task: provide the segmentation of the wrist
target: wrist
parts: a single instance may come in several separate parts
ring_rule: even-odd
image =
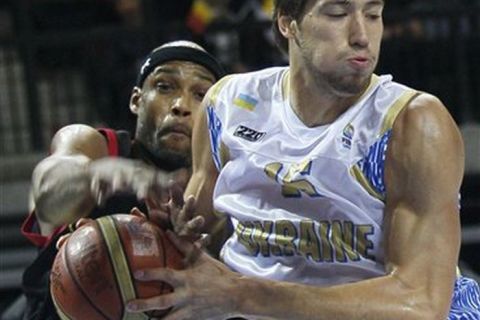
[[[236,317],[237,316],[244,317],[255,316],[256,318],[260,318],[266,316],[264,308],[269,306],[265,299],[268,295],[269,289],[265,286],[265,282],[259,279],[243,276],[239,276],[236,282],[235,290],[236,294],[233,295],[234,299],[233,304]]]

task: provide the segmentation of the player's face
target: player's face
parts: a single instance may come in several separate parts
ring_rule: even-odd
[[[145,80],[138,102],[136,139],[143,143],[154,155],[163,160],[170,161],[179,161],[186,160],[188,166],[191,156],[191,139],[193,120],[195,115],[200,108],[200,104],[207,91],[214,84],[215,79],[212,73],[202,66],[191,62],[181,61],[171,61],[157,67]]]
[[[327,83],[338,93],[344,95],[356,95],[362,91],[374,70],[378,60],[383,29],[382,13],[384,5],[383,0],[319,0],[307,2],[305,15],[298,23],[298,27],[294,26],[294,42],[292,51],[305,65],[308,69],[313,70],[315,78]]]

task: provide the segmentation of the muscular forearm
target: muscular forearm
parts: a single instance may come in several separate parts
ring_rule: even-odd
[[[37,218],[41,224],[42,229],[50,229],[47,227],[55,227],[63,224],[70,223],[87,214],[93,207],[95,202],[90,190],[90,175],[88,169],[89,158],[82,156],[53,156],[44,160],[38,164],[34,171],[32,179],[32,190]]]
[[[260,279],[243,278],[239,281],[237,288],[241,294],[237,296],[240,300],[235,303],[239,308],[239,314],[257,319],[322,319],[335,320],[346,319],[350,320],[361,319],[373,320],[378,319],[444,319],[448,316],[436,307],[432,297],[427,294],[428,288],[416,287],[407,287],[393,275],[382,277],[345,285],[322,288],[283,282],[273,282]]]

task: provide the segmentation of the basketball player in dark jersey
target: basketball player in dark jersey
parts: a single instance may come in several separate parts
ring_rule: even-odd
[[[34,207],[22,226],[22,233],[40,250],[37,258],[26,270],[23,277],[23,289],[27,299],[23,319],[58,319],[49,292],[48,280],[51,266],[57,251],[55,244],[58,238],[70,230],[69,226],[82,217],[94,218],[103,215],[129,211],[136,206],[147,212],[143,200],[147,198],[168,202],[168,196],[165,192],[170,180],[176,181],[178,188],[184,187],[189,179],[191,162],[191,138],[193,118],[206,92],[223,74],[223,70],[218,62],[199,45],[188,41],[176,41],[162,45],[151,52],[143,63],[130,99],[130,111],[137,115],[136,132],[132,141],[126,131],[116,131],[109,129],[95,129],[86,125],[69,125],[59,130],[52,139],[50,155],[39,163],[34,170],[32,178],[32,197]]]

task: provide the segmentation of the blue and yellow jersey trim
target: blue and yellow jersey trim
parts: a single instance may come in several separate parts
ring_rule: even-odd
[[[410,89],[407,89],[392,105],[384,117],[377,140],[369,149],[366,156],[350,168],[350,173],[371,196],[382,201],[385,201],[386,193],[386,189],[384,181],[384,175],[386,152],[388,147],[388,143],[391,136],[393,125],[398,115],[415,97],[419,95],[418,91]]]
[[[416,97],[421,93],[415,90],[411,89],[407,89],[395,102],[390,108],[384,118],[379,135],[381,137],[388,131],[392,129],[394,122],[399,114],[404,108],[406,106]]]
[[[231,78],[234,76],[232,75],[227,75],[218,81],[210,88],[208,96],[209,98],[209,102],[208,100],[207,106],[215,106],[217,103],[217,99],[220,92]]]
[[[209,98],[206,110],[207,114],[207,124],[209,132],[211,149],[212,154],[212,158],[216,167],[219,172],[226,163],[230,157],[228,148],[221,140],[221,136],[223,128],[223,125],[220,119],[217,115],[215,111],[215,107],[218,102],[218,98],[219,94],[233,75],[228,75],[221,79],[210,89],[209,94]]]

